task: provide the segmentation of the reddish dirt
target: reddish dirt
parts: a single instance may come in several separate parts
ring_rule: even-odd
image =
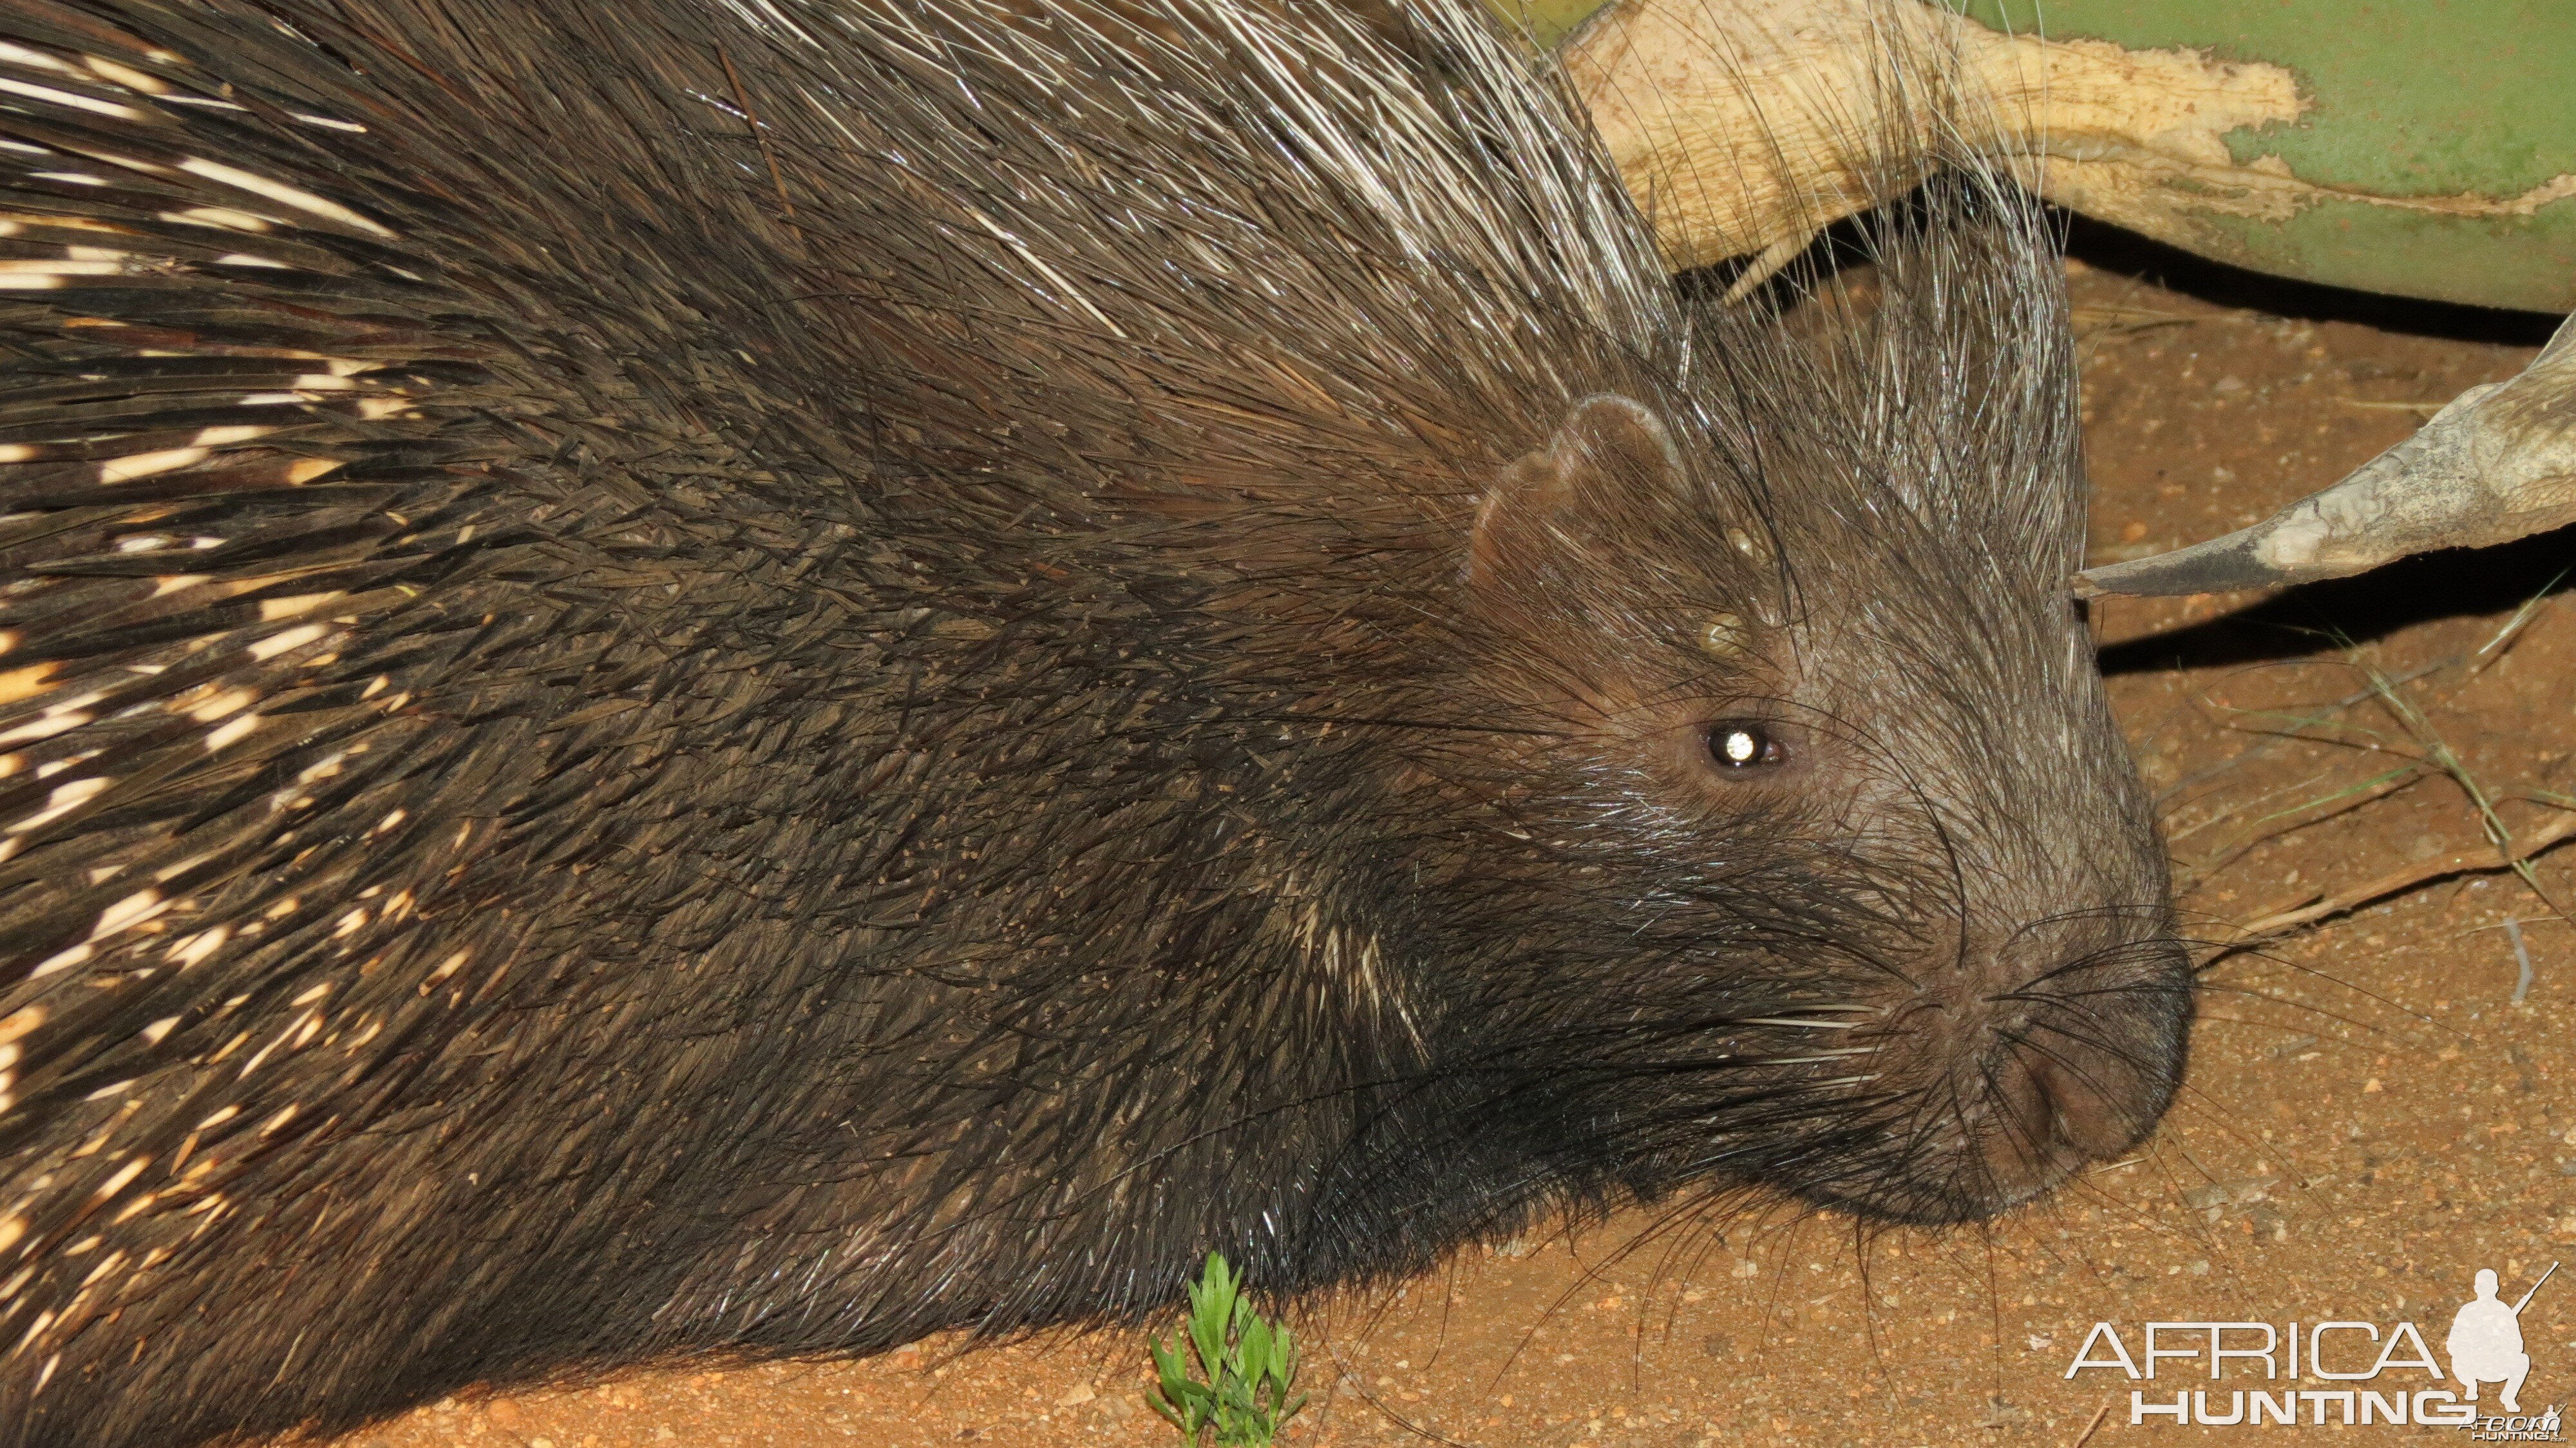
[[[2538,860],[2534,885],[2490,867],[2421,884],[2212,965],[2186,1098],[2141,1156],[1986,1230],[1859,1237],[1847,1219],[1682,1206],[1463,1262],[1388,1298],[1301,1308],[1314,1402],[1288,1442],[1642,1448],[1711,1443],[2070,1445],[2218,1435],[2232,1430],[2129,1424],[2129,1382],[2114,1369],[2065,1375],[2094,1322],[2115,1321],[2135,1354],[2143,1321],[2414,1321],[2436,1350],[2478,1267],[2496,1268],[2514,1297],[2553,1259],[2570,1263],[2521,1319],[2533,1367],[2526,1408],[2576,1399],[2576,941],[2552,902],[2576,899],[2576,847]],[[2115,698],[2164,807],[2192,932],[2222,942],[2242,923],[2465,851],[2493,865],[2469,779],[2508,829],[2525,834],[2558,815],[2550,791],[2576,792],[2576,608],[2547,591],[2576,553],[2561,535],[2489,553],[2424,560],[2276,599],[2109,600],[2094,613]],[[2543,333],[2528,320],[2380,305],[2200,273],[2188,294],[2077,263],[2099,560],[2175,545],[2238,526],[2344,474],[2466,386],[2515,372]],[[1159,1445],[1178,1437],[1137,1406],[1146,1358],[1136,1334],[1099,1334],[972,1352],[939,1341],[870,1362],[633,1374],[596,1388],[446,1402],[346,1440],[345,1448],[626,1448],[630,1445]],[[2160,1398],[2207,1381],[2205,1359],[2159,1377]],[[2421,1369],[2393,1369],[2376,1387],[2429,1385]]]

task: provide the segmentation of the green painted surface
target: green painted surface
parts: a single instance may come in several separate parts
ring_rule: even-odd
[[[2576,7],[2567,0],[2026,0],[1968,0],[1966,14],[1991,27],[2052,37],[2092,36],[2137,49],[2194,49],[2228,60],[2269,62],[2293,70],[2312,109],[2299,123],[2232,138],[2237,160],[2276,154],[2304,179],[2385,196],[2514,195],[2576,170]]]
[[[1603,0],[1487,0],[1492,8],[1508,20],[1526,27],[1537,45],[1552,48],[1580,23],[1601,8]]]
[[[2268,62],[2293,71],[2308,110],[2297,123],[2239,131],[2226,139],[2240,163],[2274,156],[2301,180],[2357,198],[2469,198],[2504,203],[2576,171],[2576,4],[2562,0],[1967,0],[1966,13],[1986,25],[2056,38],[2092,37],[2135,49],[2193,49],[2227,60]],[[2327,200],[2280,226],[2209,214],[2204,250],[2221,260],[2309,280],[2436,299],[2556,311],[2576,310],[2576,197],[2521,214],[2457,215],[2351,200]]]
[[[2528,219],[2475,219],[2430,215],[2355,202],[2330,202],[2308,209],[2280,226],[2238,218],[2208,218],[2204,224],[2214,233],[2233,240],[2234,248],[2206,244],[2198,248],[2215,259],[2273,274],[2368,291],[2488,306],[2561,313],[2576,311],[2576,207],[2562,202]]]
[[[2293,71],[2308,110],[2297,123],[2240,130],[2226,140],[2240,163],[2274,156],[2296,177],[2345,196],[2308,206],[2284,225],[2204,213],[2192,245],[2215,259],[2283,276],[2432,299],[2560,312],[2576,310],[2576,197],[2549,202],[2523,214],[2458,214],[2387,205],[2369,199],[2461,198],[2503,203],[2576,171],[2576,0],[1964,0],[1967,15],[1990,27],[2057,38],[2096,37],[2131,49],[2191,49],[2229,60],[2267,62]],[[1591,0],[1492,0],[1551,42],[1597,7]]]

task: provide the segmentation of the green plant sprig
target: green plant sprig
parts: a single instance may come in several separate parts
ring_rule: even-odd
[[[1145,1402],[1195,1445],[1211,1440],[1216,1448],[1271,1448],[1280,1429],[1305,1405],[1305,1395],[1291,1396],[1300,1364],[1292,1331],[1261,1317],[1240,1291],[1240,1282],[1222,1253],[1210,1252],[1199,1280],[1188,1287],[1189,1315],[1184,1324],[1187,1356],[1180,1341],[1169,1345],[1149,1333],[1148,1346],[1159,1375],[1158,1391]]]

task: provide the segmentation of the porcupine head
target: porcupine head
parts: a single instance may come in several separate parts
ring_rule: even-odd
[[[0,942],[0,1407],[38,1440],[112,1444],[353,1417],[456,1386],[677,1351],[875,1351],[945,1326],[1006,1327],[1156,1306],[1210,1246],[1277,1288],[1389,1276],[1549,1213],[1749,1184],[1873,1217],[1944,1223],[1992,1214],[2141,1136],[2173,1091],[2190,1003],[2157,840],[2065,588],[2082,523],[2073,384],[2053,248],[2032,206],[1986,161],[1916,147],[1917,195],[1849,232],[1850,278],[1814,267],[1735,307],[1667,277],[1644,219],[1553,84],[1474,12],[1437,0],[1357,13],[1310,4],[547,0],[457,21],[438,4],[93,3],[1,13],[9,406],[0,447]]]
[[[1509,1230],[1533,1211],[1752,1182],[1866,1217],[1934,1225],[1988,1217],[2134,1145],[2167,1109],[2182,1067],[2192,999],[2153,815],[2107,709],[2083,620],[2061,583],[2080,560],[2084,482],[2057,252],[2036,206],[1959,136],[1993,133],[1940,55],[1890,53],[1879,61],[1884,129],[1848,139],[1847,170],[1922,180],[1905,202],[1855,222],[1748,306],[1725,305],[1723,278],[1663,286],[1651,251],[1597,179],[1528,165],[1497,210],[1539,214],[1548,249],[1492,261],[1496,291],[1408,299],[1417,271],[1368,314],[1380,390],[1355,405],[1389,443],[1320,514],[1353,520],[1403,497],[1410,567],[1317,542],[1306,576],[1337,579],[1311,640],[1335,692],[1299,703],[1352,741],[1342,755],[1320,731],[1280,793],[1359,806],[1289,816],[1328,839],[1369,838],[1357,873],[1328,845],[1296,867],[1297,947],[1349,989],[1339,1007],[1369,1041],[1350,1135],[1313,1191],[1306,1258],[1332,1259],[1355,1230],[1383,1253],[1423,1232]],[[1454,82],[1466,42],[1407,10],[1378,26]],[[1462,542],[1440,501],[1471,496]],[[1351,599],[1395,608],[1356,627]]]

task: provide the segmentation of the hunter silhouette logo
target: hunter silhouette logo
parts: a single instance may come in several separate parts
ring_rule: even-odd
[[[2467,1401],[2477,1402],[2481,1382],[2501,1383],[2500,1404],[2508,1414],[2521,1412],[2517,1395],[2530,1371],[2531,1361],[2524,1349],[2518,1316],[2556,1269],[2555,1262],[2510,1308],[2498,1298],[2498,1274],[2491,1269],[2479,1269],[2474,1278],[2476,1297],[2458,1310],[2445,1343],[2454,1376],[2461,1381]]]

